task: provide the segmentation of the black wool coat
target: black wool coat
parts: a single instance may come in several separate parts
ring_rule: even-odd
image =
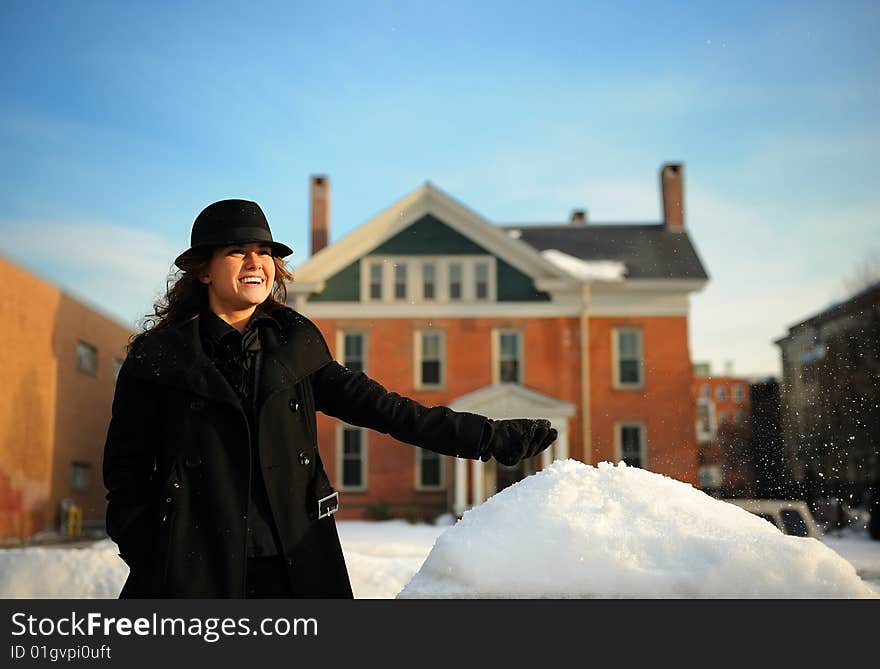
[[[400,440],[447,455],[477,459],[489,428],[485,417],[440,407],[428,408],[334,362],[321,332],[308,319],[286,307],[266,307],[281,328],[264,328],[257,384],[258,443],[252,444],[245,411],[235,393],[201,348],[198,318],[145,335],[132,347],[119,373],[104,453],[104,482],[108,491],[106,527],[131,571],[119,597],[243,597],[245,591],[247,518],[252,447],[257,449],[273,517],[279,533],[290,586],[297,597],[352,597],[352,592],[333,516],[318,519],[318,495],[327,494],[320,484],[327,482],[317,445],[316,410],[391,435]]]

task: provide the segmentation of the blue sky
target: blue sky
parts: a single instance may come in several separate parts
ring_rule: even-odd
[[[667,160],[685,163],[686,225],[711,276],[710,286],[693,298],[690,328],[693,360],[710,360],[717,372],[728,359],[740,374],[779,373],[778,349],[771,342],[791,325],[845,295],[843,284],[856,265],[880,254],[880,123],[880,4],[873,2],[612,2],[457,2],[211,3],[7,2],[0,7],[0,253],[131,325],[148,310],[176,254],[187,246],[192,219],[205,204],[228,196],[254,199],[264,207],[276,236],[295,248],[294,265],[307,257],[308,175],[327,174],[332,184],[332,241],[428,180],[495,223],[563,222],[573,208],[586,208],[593,222],[659,222],[658,169]]]

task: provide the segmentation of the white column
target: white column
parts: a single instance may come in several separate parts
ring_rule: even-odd
[[[483,474],[484,472],[484,463],[478,459],[472,461],[471,472],[472,495],[471,496],[471,507],[476,506],[482,503],[485,499]]]
[[[561,460],[569,459],[568,420],[566,419],[565,423],[558,428],[558,435],[555,447],[555,458]]]
[[[552,462],[555,458],[554,452],[558,443],[558,437],[555,443],[541,452],[541,470],[546,469]],[[557,426],[551,423],[552,427],[556,427]]]
[[[467,463],[466,459],[460,458],[455,458],[454,475],[454,512],[457,516],[461,516],[467,508],[467,491],[466,487],[467,467]]]

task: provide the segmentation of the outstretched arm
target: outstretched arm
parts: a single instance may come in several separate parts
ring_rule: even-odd
[[[477,414],[454,411],[444,406],[426,407],[414,400],[389,391],[362,372],[355,372],[334,361],[314,373],[312,377],[317,409],[351,424],[369,428],[390,435],[396,439],[446,455],[487,461],[493,456],[504,464],[512,465],[524,458],[531,457],[547,447],[556,439],[556,430],[545,420],[520,419],[495,421]]]

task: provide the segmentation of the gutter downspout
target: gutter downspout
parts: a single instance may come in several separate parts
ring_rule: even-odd
[[[590,346],[588,310],[590,299],[590,283],[583,283],[581,293],[580,332],[581,368],[581,409],[582,429],[583,461],[587,464],[592,464],[593,457],[591,435],[590,394],[590,367],[589,352]]]

